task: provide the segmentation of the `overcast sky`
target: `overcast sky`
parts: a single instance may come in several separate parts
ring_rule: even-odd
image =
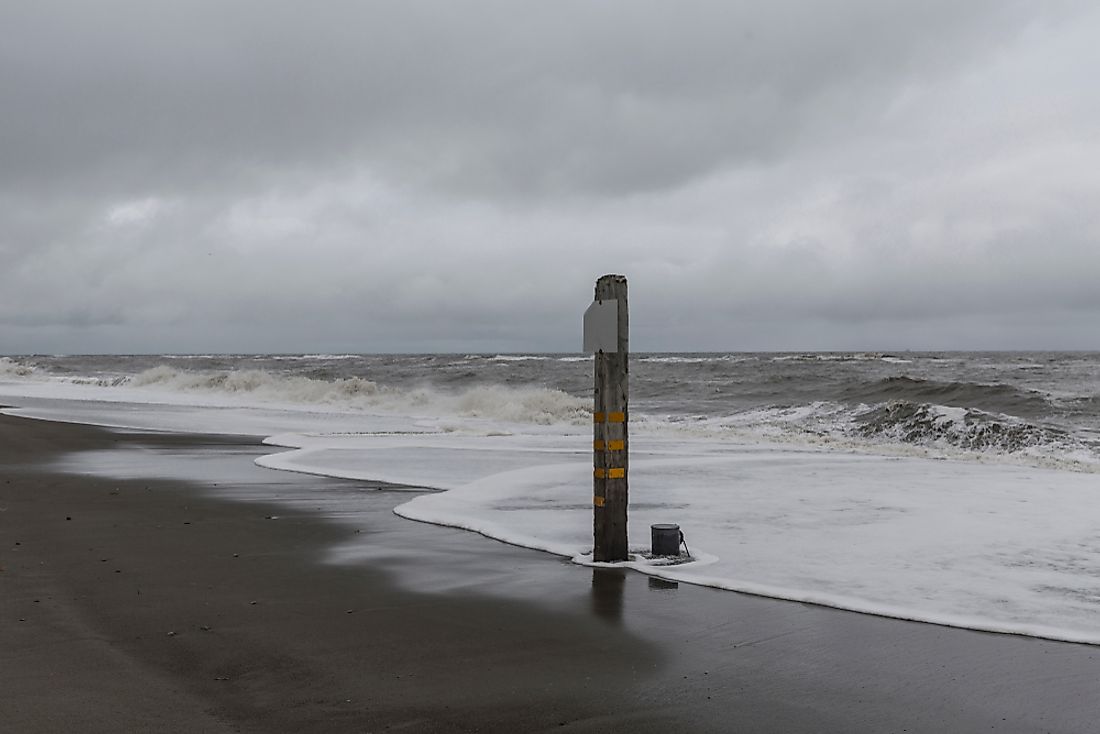
[[[270,2],[113,0],[0,2],[0,353],[336,351],[580,351],[580,318],[599,274],[617,272],[629,277],[633,350],[1100,348],[1100,3],[1055,0],[614,1]]]

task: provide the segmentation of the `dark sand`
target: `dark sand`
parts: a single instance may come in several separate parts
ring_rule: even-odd
[[[0,417],[0,732],[278,732],[411,731],[1080,732],[1100,731],[1100,648],[914,624],[688,586],[672,587],[633,573],[596,572],[467,533],[404,521],[389,511],[408,495],[360,491],[364,484],[259,470],[250,459],[264,451],[249,440],[134,433]],[[283,506],[226,500],[217,493],[286,487],[354,492],[365,509],[354,526]],[[116,478],[73,473],[72,451],[90,457],[142,455],[147,463],[193,479]],[[323,562],[332,547],[350,539],[377,550],[376,557],[345,566]]]

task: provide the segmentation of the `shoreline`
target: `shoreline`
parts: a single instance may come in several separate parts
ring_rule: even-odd
[[[50,462],[68,451],[109,451],[127,445],[158,445],[203,462],[226,451],[263,453],[258,440],[109,430],[0,416],[0,650],[0,720],[15,731],[165,729],[176,731],[375,731],[401,726],[413,731],[668,731],[672,725],[689,731],[940,731],[945,730],[1084,731],[1100,716],[1100,652],[1085,646],[933,627],[685,585],[662,584],[638,574],[588,569],[469,533],[406,521],[388,511],[409,494],[360,493],[373,511],[354,529],[288,506],[218,499],[201,480],[121,479],[61,472]],[[357,530],[368,536],[378,557],[337,565],[328,560],[332,548]],[[242,458],[239,481],[286,482]],[[365,483],[293,475],[295,485],[343,485],[354,492]],[[419,575],[421,584],[451,590],[418,592],[400,579]]]

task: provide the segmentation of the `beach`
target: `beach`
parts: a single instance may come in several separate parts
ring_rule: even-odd
[[[219,498],[210,474],[196,471],[197,479],[113,478],[58,470],[70,452],[100,452],[139,445],[179,465],[236,466],[218,473],[222,483],[342,483],[338,480],[266,471],[249,460],[265,451],[254,439],[108,430],[2,416],[0,423],[0,579],[1,719],[9,731],[590,731],[1026,731],[1077,732],[1090,730],[1100,713],[1100,648],[916,624],[666,582],[623,570],[595,571],[472,534],[403,520],[391,511],[408,493],[364,492],[361,500],[372,509],[356,528],[301,509]],[[328,552],[350,535],[379,547],[377,561],[333,564]],[[362,482],[343,482],[352,493]]]
[[[269,3],[7,3],[0,13],[0,161],[0,734],[48,732],[777,732],[1100,732],[1100,253],[1097,96],[1083,92],[1100,66],[1100,3],[702,3],[342,3],[280,8]]]

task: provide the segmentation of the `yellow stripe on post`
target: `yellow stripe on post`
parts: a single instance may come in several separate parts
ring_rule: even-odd
[[[600,496],[594,496],[593,503],[595,507],[604,507],[605,503],[605,498]]]
[[[625,469],[621,468],[612,468],[607,471],[608,478],[614,479],[619,478],[625,478]]]
[[[625,414],[622,412],[612,412],[608,414],[607,421],[609,423],[625,423]]]
[[[624,450],[625,446],[625,440],[612,440],[607,442],[607,450],[612,451],[620,451]]]
[[[605,449],[605,442],[602,440],[595,440],[593,444],[595,451],[601,451]]]
[[[606,470],[602,468],[595,468],[594,471],[594,476],[598,479],[602,479],[606,478]]]
[[[593,412],[593,419],[594,423],[603,423],[605,419],[605,414],[602,412]]]

